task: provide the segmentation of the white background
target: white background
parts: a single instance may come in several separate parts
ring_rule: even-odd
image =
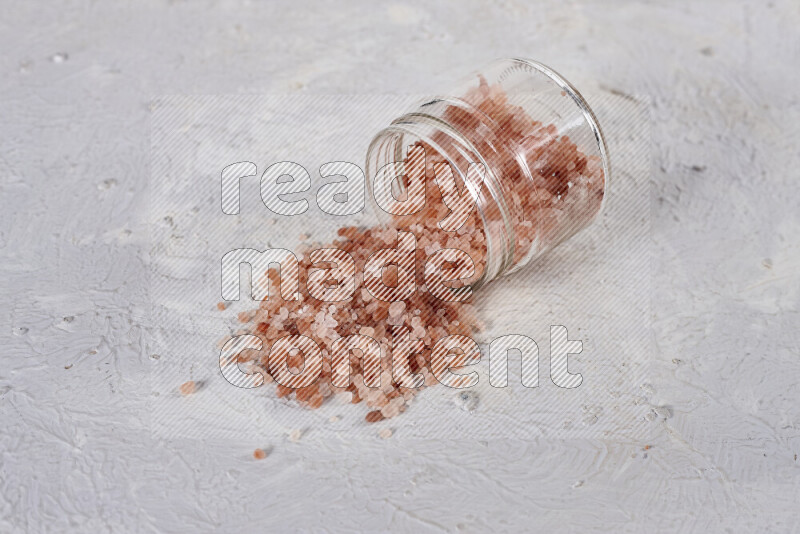
[[[788,532],[800,530],[800,449],[798,383],[800,376],[800,213],[798,209],[800,12],[797,2],[461,2],[345,2],[269,2],[5,2],[0,23],[0,189],[2,196],[0,287],[6,304],[0,314],[3,349],[0,379],[0,531],[132,532],[345,530],[452,531],[607,531]],[[147,380],[152,364],[142,323],[147,306],[146,231],[150,100],[154,95],[182,93],[432,93],[494,57],[527,56],[551,65],[583,90],[649,96],[652,104],[653,378],[641,391],[660,410],[648,442],[514,440],[468,441],[343,440],[313,445],[283,441],[238,444],[155,439],[149,431]],[[268,459],[256,463],[250,456],[257,445],[271,449]]]

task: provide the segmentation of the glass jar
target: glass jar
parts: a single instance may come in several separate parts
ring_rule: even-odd
[[[474,271],[464,283],[475,289],[499,277],[516,271],[594,222],[602,210],[609,181],[609,161],[605,142],[596,117],[581,94],[564,78],[546,66],[528,59],[499,59],[458,84],[442,95],[430,99],[399,117],[374,137],[368,149],[366,164],[367,183],[383,224],[415,233],[419,250],[429,253],[446,246],[466,251],[474,261]],[[404,210],[387,210],[379,200],[386,195],[390,191],[394,201],[407,203]],[[457,223],[446,229],[441,222],[454,215]]]

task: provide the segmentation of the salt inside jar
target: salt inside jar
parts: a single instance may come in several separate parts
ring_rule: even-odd
[[[592,223],[602,210],[609,181],[609,161],[605,142],[596,117],[580,93],[564,78],[545,65],[527,59],[502,59],[492,63],[442,95],[428,100],[393,121],[375,136],[368,150],[366,165],[367,181],[383,224],[396,229],[414,232],[422,249],[444,246],[467,253],[474,263],[465,282],[474,289],[523,267]],[[402,209],[387,209],[381,198],[391,196],[405,199]],[[448,216],[461,226],[444,228]]]

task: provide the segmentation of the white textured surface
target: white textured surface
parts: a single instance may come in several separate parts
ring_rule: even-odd
[[[396,3],[385,7],[348,1],[301,8],[297,2],[154,3],[20,2],[6,5],[0,23],[2,219],[0,225],[3,354],[0,375],[0,527],[1,531],[254,531],[328,528],[380,530],[707,531],[787,532],[800,530],[800,449],[798,383],[800,376],[800,213],[798,209],[800,10],[796,2],[719,2],[698,3],[520,2]],[[145,381],[151,367],[141,322],[146,305],[145,263],[148,162],[148,104],[152,95],[169,93],[356,92],[428,93],[495,56],[528,55],[556,67],[579,87],[650,96],[653,104],[653,308],[655,376],[647,394],[664,409],[651,442],[552,441],[420,442],[412,448],[399,441],[336,442],[304,449],[303,441],[231,445],[155,440],[148,430]],[[249,456],[256,445],[274,447],[268,460],[253,462]]]

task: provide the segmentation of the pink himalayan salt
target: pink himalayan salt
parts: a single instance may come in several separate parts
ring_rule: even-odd
[[[192,395],[196,392],[197,388],[195,381],[187,381],[182,384],[179,388],[180,393],[184,396]]]
[[[405,302],[401,301],[397,301],[392,303],[389,307],[389,316],[393,317],[397,317],[402,314],[406,307]]]
[[[411,222],[401,217],[394,220],[398,228],[411,230],[417,238],[416,284],[420,289],[404,301],[389,303],[375,299],[365,287],[358,288],[346,306],[336,306],[314,300],[302,285],[300,298],[294,302],[273,298],[262,303],[258,310],[239,314],[240,321],[250,326],[248,333],[259,335],[267,348],[279,337],[296,334],[314,334],[324,355],[323,373],[314,385],[294,390],[278,383],[277,394],[282,397],[294,394],[297,401],[311,408],[318,407],[335,394],[347,394],[354,405],[363,401],[372,410],[366,416],[367,423],[401,414],[420,390],[438,383],[430,368],[430,356],[433,344],[441,338],[455,334],[470,336],[479,326],[474,307],[465,303],[456,304],[440,301],[426,291],[423,275],[426,256],[442,248],[453,247],[466,251],[475,261],[475,280],[485,267],[486,242],[482,216],[475,208],[455,234],[442,231],[437,224],[449,213],[437,187],[426,187],[426,204]],[[601,162],[596,158],[583,155],[567,137],[559,136],[554,126],[545,126],[529,117],[518,107],[508,103],[500,89],[483,84],[465,96],[484,116],[459,108],[450,108],[446,118],[469,138],[480,152],[491,141],[512,143],[535,172],[533,183],[522,174],[514,159],[490,159],[489,164],[501,173],[516,238],[514,262],[526,256],[533,242],[556,242],[563,234],[565,225],[575,224],[580,217],[592,217],[599,207],[604,193]],[[345,389],[332,387],[330,361],[331,345],[337,338],[357,333],[368,335],[381,344],[381,385],[378,390],[365,386],[361,356],[356,350],[349,356],[353,379]],[[423,341],[423,350],[409,361],[410,371],[424,376],[424,388],[406,388],[394,383],[391,376],[391,333],[386,324],[409,327],[412,337]],[[340,239],[325,246],[342,249],[353,256],[358,272],[362,272],[370,252],[397,244],[397,231],[392,229],[343,227],[338,232]],[[444,158],[429,146],[424,146],[426,158],[407,162],[408,175],[434,180],[434,166],[445,163]],[[298,370],[303,366],[303,354],[291,354],[283,361],[270,361],[265,353],[251,361],[272,377],[272,370],[283,364]],[[309,254],[312,247],[304,244],[300,249],[300,272],[307,272],[311,266]],[[492,210],[483,214],[489,227],[504,224]],[[451,152],[448,139],[443,134],[434,136],[434,143]],[[388,285],[397,281],[397,273],[387,269],[383,281]],[[493,126],[487,132],[483,116],[491,117]],[[271,283],[278,284],[277,273],[266,274]],[[331,279],[325,282],[335,288],[341,280]],[[457,355],[452,364],[459,364]]]

